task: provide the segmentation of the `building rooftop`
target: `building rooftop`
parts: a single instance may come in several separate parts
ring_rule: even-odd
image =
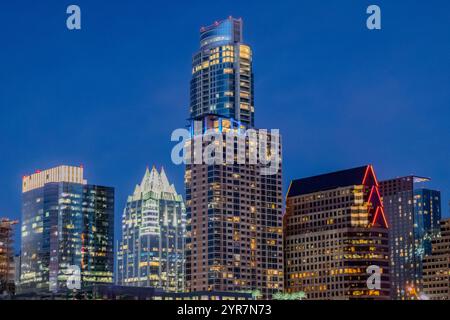
[[[154,165],[151,170],[147,167],[146,171],[142,180],[141,183],[136,185],[133,195],[128,198],[128,201],[134,201],[141,200],[145,194],[152,192],[155,199],[163,199],[170,200],[181,199],[179,194],[177,194],[174,184],[170,184],[163,167],[159,173]]]
[[[229,44],[238,43],[243,41],[242,34],[242,27],[243,23],[242,19],[237,19],[232,17],[228,17],[228,18],[218,21],[211,25],[204,27],[200,28],[200,42],[201,48],[208,48],[214,46]]]
[[[53,168],[41,171],[42,170],[38,170],[33,174],[23,177],[22,182],[22,192],[24,193],[36,189],[43,187],[46,183],[65,182],[72,183],[87,184],[87,181],[84,179],[83,174],[84,169],[83,166],[74,166],[62,165]]]
[[[288,191],[288,197],[292,197],[307,194],[349,186],[362,184],[368,171],[373,166],[367,165],[345,170],[304,178],[295,180],[292,181]]]

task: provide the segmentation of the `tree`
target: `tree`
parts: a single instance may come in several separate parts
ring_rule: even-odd
[[[301,291],[297,292],[291,293],[287,293],[279,292],[273,295],[273,299],[276,300],[301,300],[306,299],[306,295],[305,292]]]

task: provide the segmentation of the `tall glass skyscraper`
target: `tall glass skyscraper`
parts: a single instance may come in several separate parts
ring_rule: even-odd
[[[188,292],[211,291],[253,291],[268,299],[275,293],[283,290],[282,217],[282,166],[272,175],[261,175],[261,164],[240,163],[225,163],[220,162],[212,164],[200,163],[186,165],[185,176],[186,198],[186,284]],[[196,154],[193,141],[210,131],[220,133],[224,136],[230,132],[243,136],[248,128],[254,128],[254,109],[252,59],[251,47],[243,43],[242,30],[242,20],[230,17],[200,30],[200,50],[194,54],[191,87],[190,116],[197,125],[190,127],[193,139],[188,143],[189,157]],[[255,145],[247,139],[244,153],[246,158]],[[203,143],[202,150],[207,146]],[[200,122],[201,128],[197,127]]]
[[[421,188],[414,191],[414,211],[415,215],[414,232],[416,239],[416,252],[421,261],[428,255],[431,254],[431,241],[438,235],[440,230],[441,210],[441,196],[440,192],[441,191]]]
[[[191,85],[191,92],[190,113],[192,119],[200,119],[206,115],[211,114],[218,115],[233,119],[247,126],[254,126],[254,107],[252,61],[252,52],[250,47],[243,43],[242,28],[243,20],[230,18],[217,22],[210,26],[201,28],[200,33],[200,50],[194,54]]]
[[[390,226],[389,231],[391,286],[391,298],[400,300],[409,299],[417,299],[422,289],[423,279],[423,258],[431,253],[431,241],[439,232],[439,223],[441,216],[440,191],[418,188],[419,184],[430,179],[414,176],[406,176],[383,181],[380,182],[380,190]]]
[[[20,285],[21,291],[38,290],[56,292],[66,290],[68,278],[78,267],[81,273],[81,286],[85,287],[97,283],[112,283],[113,279],[114,255],[113,247],[114,241],[114,189],[109,187],[90,185],[83,179],[83,167],[61,166],[43,171],[38,171],[34,174],[23,177],[22,212],[21,272]]]
[[[184,290],[184,243],[185,221],[185,206],[181,195],[177,194],[174,185],[170,184],[163,168],[160,173],[154,167],[151,171],[147,169],[141,183],[137,185],[133,194],[128,197],[127,204],[122,217],[122,239],[119,247],[118,258],[118,271],[117,284],[129,286],[161,288],[169,292],[179,292]]]

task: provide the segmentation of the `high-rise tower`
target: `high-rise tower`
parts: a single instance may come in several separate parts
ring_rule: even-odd
[[[190,113],[192,119],[199,119],[209,114],[213,114],[233,119],[247,126],[254,126],[253,74],[252,69],[252,52],[250,47],[243,43],[243,20],[230,17],[222,21],[216,22],[211,26],[200,28],[200,50],[193,57],[193,62],[191,86]]]
[[[82,288],[97,283],[112,283],[114,262],[114,188],[88,184],[83,178],[83,167],[61,166],[44,171],[38,171],[34,174],[24,177],[22,183],[22,219],[21,270],[20,287],[22,291],[32,291],[55,292],[67,290],[67,279],[79,268]]]
[[[185,207],[181,195],[177,194],[174,185],[170,184],[163,168],[159,174],[154,166],[151,172],[148,168],[141,183],[137,185],[133,194],[129,196],[122,217],[122,239],[118,253],[118,273],[117,284],[126,286],[149,287],[161,288],[169,292],[180,292],[184,290],[184,243]]]
[[[205,163],[187,164],[185,174],[186,196],[186,285],[188,291],[247,291],[260,292],[263,297],[269,297],[275,293],[283,290],[282,217],[282,177],[281,164],[273,174],[263,176],[260,163],[226,163],[220,162],[215,164]],[[242,20],[231,17],[200,30],[200,50],[194,55],[191,86],[191,104],[190,109],[191,119],[202,126],[203,131],[192,126],[192,137],[188,149],[192,148],[197,138],[206,136],[205,131],[212,131],[224,136],[231,132],[243,138],[245,130],[254,126],[252,55],[251,48],[242,42]],[[244,137],[246,149],[242,151],[247,160],[255,145]],[[266,158],[268,154],[259,153],[259,159]],[[197,154],[203,153],[204,143]],[[274,153],[281,156],[281,148]],[[268,136],[273,142],[275,136]]]
[[[285,276],[285,289],[290,293],[301,291],[305,292],[308,299],[389,299],[389,269],[388,224],[378,188],[378,184],[372,165],[360,167],[292,181],[287,196],[284,230]],[[369,287],[367,283],[368,277],[368,267],[377,267],[381,276],[379,287]]]
[[[422,289],[422,267],[424,257],[431,253],[431,241],[439,232],[439,222],[441,215],[440,191],[418,188],[419,184],[431,180],[427,178],[412,176],[406,176],[387,180],[380,182],[380,190],[390,226],[389,231],[391,286],[391,298],[400,300],[409,299],[417,299]]]

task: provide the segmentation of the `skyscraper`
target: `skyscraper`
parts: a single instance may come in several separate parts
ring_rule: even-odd
[[[389,279],[388,226],[378,188],[378,184],[372,165],[360,167],[291,181],[287,197],[284,231],[285,269],[285,289],[289,293],[303,291],[308,299],[389,299]],[[370,266],[376,266],[381,275],[380,287],[369,288],[367,281],[370,275],[366,269]]]
[[[13,227],[18,221],[13,221],[6,218],[1,218],[0,221],[0,295],[5,294],[13,294],[15,291],[15,269],[14,260],[13,237]]]
[[[441,215],[441,196],[440,191],[421,188],[414,191],[414,215],[415,219],[414,228],[414,237],[415,235],[417,245],[416,250],[420,260],[423,260],[425,256],[431,254],[431,240],[439,234]]]
[[[422,286],[422,262],[424,257],[431,252],[431,239],[436,236],[439,230],[439,221],[441,216],[440,207],[440,195],[439,191],[418,188],[418,184],[428,181],[430,179],[414,176],[406,176],[380,182],[380,189],[389,223],[391,290],[391,299],[416,299],[420,294]]]
[[[201,119],[206,115],[213,114],[233,119],[247,126],[254,126],[254,106],[253,87],[252,54],[251,48],[243,42],[243,20],[230,17],[207,27],[202,27],[200,31],[200,50],[194,54],[191,85],[190,112],[192,119]]]
[[[113,276],[114,258],[113,246],[114,240],[114,188],[88,184],[83,178],[83,167],[61,166],[44,171],[38,171],[34,174],[23,178],[22,191],[22,235],[21,258],[21,290],[25,292],[38,290],[55,292],[67,289],[67,279],[79,269],[80,273],[82,286],[88,286],[94,283],[112,283]]]
[[[128,197],[127,204],[122,217],[122,239],[119,247],[118,258],[118,272],[117,283],[120,285],[142,287],[150,287],[159,288],[169,292],[180,292],[184,290],[184,263],[185,206],[181,195],[177,194],[174,185],[170,184],[163,168],[160,173],[153,167],[151,171],[147,169],[141,183],[137,185],[133,194]]]
[[[282,182],[281,167],[270,175],[261,175],[261,164],[239,163],[218,163],[187,164],[185,173],[187,222],[186,255],[186,280],[187,290],[192,292],[205,291],[258,291],[265,297],[269,297],[276,292],[283,290],[282,220]],[[195,158],[194,142],[197,137],[204,135],[208,129],[223,135],[232,132],[242,136],[245,130],[254,126],[252,55],[251,48],[243,42],[242,29],[242,20],[231,17],[200,30],[200,49],[193,57],[190,112],[192,122],[202,124],[200,130],[191,124],[192,138],[187,147]],[[242,153],[247,161],[254,145],[247,139]],[[198,153],[203,153],[204,143]],[[275,138],[269,135],[269,140]]]
[[[432,239],[432,252],[424,258],[423,267],[423,292],[427,297],[428,299],[435,300],[450,300],[450,219],[441,220],[441,226],[439,235]]]

